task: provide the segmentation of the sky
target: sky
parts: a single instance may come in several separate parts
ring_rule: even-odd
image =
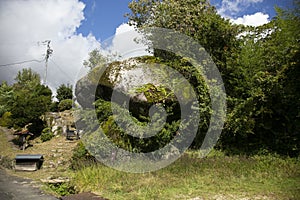
[[[134,49],[143,48],[140,46],[136,46],[129,41],[122,39],[121,35],[128,33],[133,36],[139,35],[133,29],[126,24],[127,20],[123,15],[131,11],[128,8],[128,3],[132,0],[25,0],[0,0],[0,81],[6,80],[11,83],[19,70],[23,68],[31,68],[40,74],[44,82],[53,90],[63,83],[75,84],[79,74],[85,73],[87,69],[84,68],[82,62],[88,58],[88,53],[96,48],[104,49],[104,42],[110,41],[109,43],[113,49],[125,47]],[[292,0],[211,0],[211,4],[216,6],[218,13],[222,16],[229,19],[234,23],[257,26],[269,22],[275,15],[274,6],[285,7],[292,7]],[[45,75],[45,58],[47,47],[42,41],[51,40],[50,47],[53,51],[53,53],[48,61],[47,74],[47,78]]]

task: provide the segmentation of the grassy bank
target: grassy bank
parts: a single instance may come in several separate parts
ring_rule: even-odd
[[[71,171],[68,167],[71,158],[72,150],[77,143],[67,143],[63,137],[54,138],[50,141],[43,143],[34,143],[33,147],[23,151],[13,149],[4,133],[0,129],[0,151],[2,156],[14,157],[16,153],[41,153],[45,155],[45,162],[43,168],[35,172],[24,173],[11,171],[13,175],[24,176],[37,180],[44,179],[50,176],[72,177],[70,185],[75,187],[77,191],[91,191],[96,193],[111,200],[118,199],[193,199],[201,200],[214,199],[222,200],[234,199],[241,199],[245,200],[256,199],[278,199],[295,200],[300,199],[300,158],[283,158],[277,155],[262,155],[249,157],[239,156],[226,156],[219,152],[214,152],[208,157],[204,159],[198,159],[197,154],[190,152],[182,157],[170,166],[161,170],[149,173],[139,174],[124,173],[107,167],[100,164],[91,167],[87,167],[77,171]],[[50,162],[57,163],[61,158],[62,151],[66,165],[51,168],[47,167]],[[65,191],[69,189],[62,187],[57,189]]]
[[[117,171],[101,165],[85,168],[77,172],[74,176],[74,183],[79,190],[86,191],[93,191],[109,199],[211,199],[300,199],[300,167],[298,159],[284,158],[274,155],[267,155],[248,157],[234,156],[228,157],[219,153],[219,155],[214,155],[204,159],[199,159],[191,155],[186,155],[168,167],[155,172],[140,174],[133,174]]]

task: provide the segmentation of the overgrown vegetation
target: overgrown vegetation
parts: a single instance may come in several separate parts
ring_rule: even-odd
[[[240,154],[253,155],[264,150],[282,155],[297,157],[300,152],[299,114],[300,106],[300,98],[299,94],[300,86],[298,79],[299,75],[299,57],[300,47],[299,43],[300,37],[299,1],[295,1],[295,8],[291,10],[284,10],[277,8],[277,16],[268,23],[258,27],[236,25],[218,15],[216,10],[208,1],[198,0],[179,1],[167,0],[162,1],[154,0],[140,0],[129,3],[131,11],[128,15],[131,24],[140,27],[157,27],[173,29],[191,37],[200,43],[211,56],[222,75],[225,86],[227,98],[227,112],[225,126],[216,148],[230,154]],[[144,60],[147,64],[156,63],[171,66],[183,75],[193,86],[198,96],[201,119],[197,135],[191,147],[197,149],[201,147],[202,141],[210,122],[211,107],[208,91],[203,78],[188,61],[178,55],[158,49],[154,49],[154,57],[136,58],[138,60]],[[115,124],[114,117],[104,101],[110,101],[109,92],[106,96],[95,96],[99,99],[95,103],[97,111],[105,116],[98,115],[99,121],[105,133],[119,146],[128,150],[142,152],[160,148],[176,133],[177,118],[180,114],[174,105],[168,105],[163,107],[173,112],[173,120],[168,128],[158,137],[162,144],[150,143],[142,139],[138,141],[125,134],[123,130]],[[146,85],[138,89],[149,99],[149,103],[161,103],[168,99],[164,95],[165,91],[161,89],[165,86],[161,85]],[[104,63],[105,59],[96,50],[91,52],[89,60],[84,64],[92,69],[89,73],[94,74],[96,66]],[[143,126],[148,120],[148,110],[136,114],[135,109],[142,107],[136,104],[129,108],[136,124]],[[151,34],[147,36],[150,41],[154,42],[164,41],[163,35],[156,41]],[[129,119],[122,115],[122,122],[127,123]],[[109,65],[120,64],[120,62],[116,62]],[[126,67],[123,62],[121,65]]]
[[[41,138],[42,142],[45,142],[51,140],[54,136],[53,132],[52,132],[51,128],[47,128],[43,129],[43,130],[41,134]]]
[[[91,155],[90,154],[85,147],[82,141],[80,141],[77,145],[73,151],[73,155],[72,155],[70,168],[74,170],[77,170],[94,165],[96,162],[95,158]]]
[[[300,190],[299,186],[300,180],[300,170],[299,159],[295,158],[282,158],[281,156],[274,154],[257,155],[248,157],[244,156],[225,156],[222,152],[214,151],[206,159],[199,159],[197,152],[189,152],[182,157],[173,164],[161,170],[155,172],[140,174],[134,174],[121,172],[107,167],[100,164],[81,169],[74,174],[73,184],[81,191],[99,191],[105,197],[111,199],[189,199],[196,198],[215,199],[219,198],[224,199],[240,199],[244,198],[249,199],[296,199],[300,198]]]
[[[7,169],[13,169],[14,163],[14,159],[11,158],[7,156],[4,156],[0,155],[0,167],[3,167]]]
[[[55,193],[56,195],[60,196],[64,196],[74,194],[76,194],[76,190],[75,190],[74,186],[69,183],[58,183],[54,184],[50,183],[46,185],[48,186],[47,187]]]
[[[60,101],[58,105],[58,109],[61,113],[62,112],[66,110],[70,110],[72,107],[73,103],[72,99],[63,99],[65,100]]]
[[[48,111],[51,103],[51,98],[52,92],[48,87],[41,84],[40,76],[36,73],[29,69],[24,69],[19,72],[15,78],[16,82],[11,86],[4,82],[0,85],[0,103],[2,110],[1,120],[2,125],[9,127],[14,127],[15,129],[19,129],[31,123],[28,128],[33,134],[39,135],[43,129],[44,125],[40,118],[41,115]]]
[[[71,99],[73,99],[72,86],[68,84],[67,85],[63,84],[61,84],[57,89],[57,93],[56,97],[58,100],[60,102],[64,100]]]

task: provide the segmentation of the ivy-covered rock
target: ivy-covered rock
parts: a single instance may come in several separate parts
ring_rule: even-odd
[[[184,60],[171,62],[167,61],[163,61],[158,58],[148,56],[144,57],[133,58],[120,62],[112,62],[106,66],[101,65],[90,70],[90,72],[77,83],[75,91],[76,97],[83,110],[77,122],[77,127],[84,129],[84,134],[88,135],[90,141],[94,141],[97,148],[90,144],[90,149],[96,149],[103,148],[103,138],[93,138],[100,134],[96,132],[101,128],[103,132],[113,143],[122,148],[134,152],[151,152],[163,147],[167,144],[177,135],[179,135],[178,130],[181,120],[181,110],[191,109],[196,97],[195,90],[199,90],[203,97],[199,102],[203,105],[203,116],[203,123],[208,124],[205,117],[209,116],[209,110],[204,110],[208,108],[209,100],[208,95],[204,98],[206,91],[200,76],[197,72],[191,74],[192,66]],[[93,118],[93,111],[89,108],[95,108],[97,119]],[[190,123],[185,120],[186,126]],[[166,114],[164,119],[161,114]],[[187,82],[191,79],[191,83]]]
[[[108,101],[112,101],[121,105],[127,104],[125,105],[133,108],[132,113],[139,112],[144,109],[148,109],[154,104],[171,104],[180,100],[182,104],[190,104],[189,99],[190,101],[191,91],[184,84],[176,83],[176,79],[179,79],[176,73],[164,64],[159,64],[162,62],[155,58],[147,56],[147,57],[132,58],[121,62],[115,62],[111,63],[106,66],[102,65],[94,68],[84,77],[77,83],[75,92],[77,100],[82,107],[93,108],[94,100],[101,99]],[[170,87],[174,88],[178,91],[176,97]]]

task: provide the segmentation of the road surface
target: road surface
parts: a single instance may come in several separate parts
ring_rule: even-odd
[[[58,199],[52,196],[43,193],[39,188],[34,186],[31,182],[33,181],[31,180],[8,175],[4,170],[0,169],[0,200],[58,200]]]

